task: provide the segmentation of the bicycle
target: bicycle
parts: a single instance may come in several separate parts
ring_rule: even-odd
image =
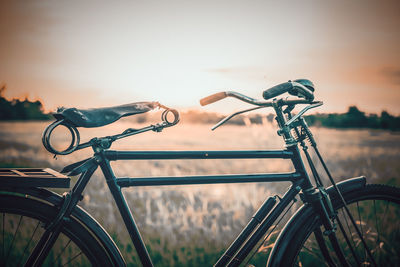
[[[314,101],[314,84],[304,78],[277,85],[263,92],[263,100],[254,99],[232,91],[216,93],[201,100],[201,105],[207,105],[227,97],[233,97],[256,106],[233,114],[214,125],[214,130],[236,115],[255,110],[270,107],[274,109],[279,129],[278,134],[283,137],[286,147],[282,150],[202,151],[110,151],[111,144],[120,139],[149,131],[159,132],[179,123],[179,113],[156,102],[140,102],[116,107],[85,110],[72,108],[59,110],[53,116],[57,119],[44,130],[42,142],[45,148],[54,155],[68,155],[78,150],[91,147],[94,152],[93,156],[65,167],[60,173],[50,169],[0,169],[0,201],[2,248],[1,265],[50,266],[61,265],[126,266],[125,262],[118,248],[108,233],[88,213],[78,206],[88,182],[99,166],[102,172],[143,266],[152,266],[152,262],[121,189],[125,187],[200,184],[274,182],[291,182],[291,186],[282,197],[268,197],[241,232],[215,264],[215,266],[239,266],[274,227],[275,221],[300,197],[303,204],[288,221],[278,237],[268,258],[268,266],[338,265],[357,266],[392,264],[398,265],[400,261],[397,251],[400,241],[399,227],[396,222],[399,217],[400,189],[388,185],[366,184],[366,177],[357,177],[335,183],[319,151],[313,136],[303,116],[308,110],[323,105],[318,101]],[[126,160],[212,159],[251,159],[256,158],[268,159],[273,158],[290,159],[296,171],[290,173],[218,175],[171,177],[116,178],[109,161]],[[78,127],[101,127],[124,117],[146,112],[156,108],[163,109],[162,122],[139,129],[127,129],[122,133],[110,136],[96,137],[81,145]],[[66,127],[72,135],[71,143],[65,150],[59,151],[51,145],[52,130],[60,126]],[[328,187],[324,184],[308,151],[309,146],[313,149],[332,185]],[[45,188],[69,188],[70,176],[80,175],[73,188],[61,196]],[[299,113],[292,115],[295,105],[307,105]],[[312,178],[308,174],[301,153],[305,156]],[[295,98],[277,98],[287,92]]]

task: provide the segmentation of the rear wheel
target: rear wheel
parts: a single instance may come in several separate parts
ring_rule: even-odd
[[[373,258],[372,261],[345,211],[341,202],[338,198],[332,199],[332,202],[342,226],[338,225],[336,235],[347,262],[351,266],[374,266],[374,260],[377,266],[398,266],[400,263],[400,255],[397,250],[400,246],[400,189],[384,185],[368,185],[363,188],[344,194],[344,198],[353,217],[366,242],[369,251]],[[276,254],[280,255],[278,259],[271,260],[271,265],[288,266],[339,266],[340,262],[333,249],[327,237],[321,234],[323,227],[317,215],[310,209],[306,210],[300,218],[289,225],[293,228],[277,245],[277,250],[281,249],[285,250]],[[326,245],[326,253],[324,255],[317,241],[319,235],[324,240]]]
[[[23,266],[38,241],[45,231],[45,227],[56,217],[58,210],[55,206],[38,200],[9,193],[0,193],[0,266]],[[91,232],[79,221],[72,217],[69,221],[64,224],[60,234],[44,262],[43,266],[113,266],[112,262],[108,256],[107,251]]]

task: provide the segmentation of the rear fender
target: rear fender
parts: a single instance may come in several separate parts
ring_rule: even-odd
[[[115,266],[127,266],[118,248],[112,239],[102,226],[89,214],[79,206],[76,206],[72,214],[73,217],[93,233],[96,237],[104,246],[108,251],[110,256],[111,256]],[[48,203],[55,206],[61,206],[63,199],[60,195],[45,189],[39,188],[7,188],[0,186],[0,192],[5,192],[11,194],[17,194],[27,198],[31,198],[40,201]]]

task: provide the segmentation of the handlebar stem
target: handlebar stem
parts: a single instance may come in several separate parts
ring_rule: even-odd
[[[292,146],[297,144],[296,140],[293,137],[291,133],[291,129],[285,125],[286,121],[284,115],[283,116],[282,106],[280,102],[283,100],[278,100],[274,99],[272,103],[274,109],[277,116],[275,118],[277,122],[280,129],[278,131],[278,135],[282,135],[286,144],[287,147]]]

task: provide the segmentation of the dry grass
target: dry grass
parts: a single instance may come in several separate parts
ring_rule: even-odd
[[[196,253],[202,255],[204,263],[214,259],[223,248],[227,246],[240,231],[260,204],[270,195],[281,194],[289,184],[266,184],[214,185],[129,188],[124,191],[145,240],[151,243],[152,254],[157,258],[158,253],[171,258],[160,262],[174,264],[181,262],[192,265],[196,263]],[[394,183],[398,183],[400,174],[399,166],[400,136],[391,132],[371,130],[341,130],[314,128],[313,132],[330,169],[337,180],[365,174],[370,182],[380,181]],[[280,149],[284,146],[282,139],[276,135],[276,130],[273,125],[225,126],[212,132],[209,125],[193,124],[183,124],[165,130],[161,133],[147,133],[123,140],[113,145],[112,149],[137,150],[218,150],[251,149]],[[120,177],[174,176],[189,175],[278,172],[284,172],[292,170],[291,162],[284,160],[212,160],[134,161],[113,163],[116,175]],[[90,149],[54,159],[41,145],[41,134],[47,122],[28,122],[26,123],[0,123],[0,161],[3,165],[49,167],[59,170],[64,166],[90,156]],[[81,205],[103,224],[107,230],[116,234],[129,261],[133,253],[120,217],[112,203],[103,178],[98,170],[90,182]],[[87,140],[91,137],[118,133],[127,128],[141,125],[132,125],[128,119],[103,128],[81,130],[82,139]],[[68,142],[63,135],[55,139],[57,143]],[[212,251],[216,255],[207,258],[208,251]]]

